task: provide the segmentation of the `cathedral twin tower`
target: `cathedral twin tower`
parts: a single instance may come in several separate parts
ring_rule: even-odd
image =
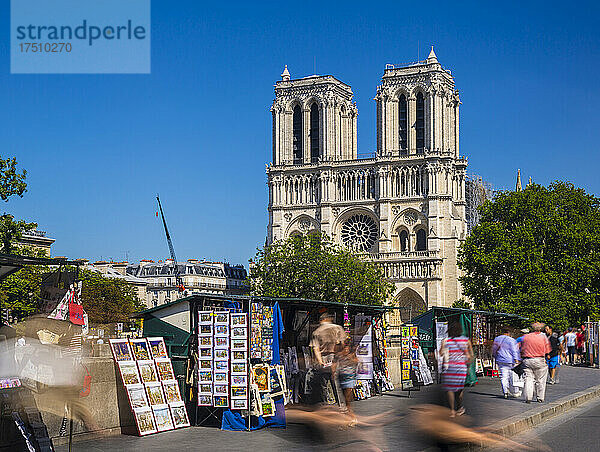
[[[427,60],[401,67],[387,65],[375,98],[377,111],[377,152],[361,159],[357,151],[357,110],[351,87],[331,76],[311,76],[292,80],[286,67],[275,87],[275,99],[271,109],[273,117],[273,160],[267,169],[269,192],[268,243],[293,235],[322,231],[338,243],[354,249],[383,268],[386,275],[396,286],[393,303],[401,307],[400,315],[405,319],[429,306],[447,306],[462,297],[457,266],[457,248],[466,235],[465,206],[466,159],[459,156],[459,95],[450,72],[442,68],[432,48]]]

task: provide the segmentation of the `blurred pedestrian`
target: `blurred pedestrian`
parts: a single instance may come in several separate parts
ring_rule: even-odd
[[[512,368],[520,362],[520,355],[516,340],[511,336],[509,327],[502,328],[502,335],[497,336],[494,340],[492,348],[492,355],[496,361],[500,372],[501,380],[501,385],[503,393],[505,399],[511,396],[520,397],[521,393],[521,388],[513,385],[513,376]]]
[[[548,368],[545,357],[551,350],[550,344],[546,335],[542,332],[544,324],[537,322],[532,324],[532,332],[525,335],[521,343],[521,349],[520,351],[523,362],[525,383],[524,388],[525,401],[529,404],[532,400],[535,386],[536,400],[540,403],[544,401]]]
[[[577,336],[572,327],[569,327],[567,333],[565,337],[567,348],[569,364],[574,365],[575,356],[576,352],[576,346]]]
[[[561,346],[556,333],[553,333],[552,327],[547,325],[545,328],[545,332],[547,336],[550,343],[551,348],[551,352],[546,355],[546,361],[548,366],[549,372],[548,384],[554,384],[558,382],[558,379],[556,375],[559,365]]]
[[[327,402],[328,385],[331,384],[334,394],[336,385],[332,379],[332,367],[336,354],[340,351],[341,345],[345,340],[346,334],[343,328],[339,325],[332,323],[334,317],[326,310],[320,317],[320,326],[313,333],[310,345],[313,351],[315,357],[316,363],[314,367],[314,375],[312,391],[312,400],[314,404]]]
[[[338,355],[336,363],[336,369],[339,380],[340,386],[342,388],[346,407],[349,416],[356,418],[352,408],[353,396],[353,392],[356,385],[356,379],[358,360],[355,352],[351,346],[349,338],[348,340],[347,338],[341,351]]]
[[[447,394],[451,417],[463,415],[465,411],[463,404],[464,390],[464,386],[467,374],[468,364],[473,360],[473,353],[472,346],[468,338],[463,335],[462,327],[458,321],[454,321],[449,324],[448,329],[448,338],[442,342],[441,350],[441,354],[444,358],[444,363],[442,373],[442,387]]]
[[[565,339],[566,331],[563,331],[561,335],[558,338],[560,346],[560,365],[562,365],[566,364],[566,344]]]
[[[577,329],[576,338],[576,348],[578,357],[578,361],[580,364],[584,364],[585,360],[585,333],[584,333],[582,328]]]

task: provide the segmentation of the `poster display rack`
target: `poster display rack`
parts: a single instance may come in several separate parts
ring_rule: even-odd
[[[111,352],[119,370],[135,420],[138,434],[143,436],[155,433],[190,426],[185,405],[181,397],[177,382],[174,375],[171,361],[167,354],[165,343],[163,337],[152,337],[133,339],[110,339]]]

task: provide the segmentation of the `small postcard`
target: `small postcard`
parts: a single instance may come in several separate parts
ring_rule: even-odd
[[[214,402],[213,406],[218,407],[228,407],[229,405],[228,397],[226,396],[214,396]]]
[[[190,424],[188,417],[186,408],[184,402],[172,404],[171,403],[170,408],[173,420],[174,426],[176,428],[188,427]]]
[[[201,325],[205,325],[209,324],[212,325],[213,321],[213,315],[212,311],[200,311],[198,312],[199,318],[198,324]]]
[[[215,330],[214,335],[217,336],[229,336],[229,325],[227,324],[217,324],[214,326]]]
[[[245,375],[248,373],[247,370],[247,363],[245,362],[235,362],[231,364],[231,371],[232,375],[240,374]]]
[[[214,359],[219,361],[228,360],[229,358],[229,350],[227,349],[215,349],[214,352]]]
[[[247,410],[248,408],[248,403],[247,399],[233,399],[231,409],[238,410]]]
[[[227,395],[228,391],[228,385],[221,385],[215,384],[213,388],[213,393],[216,395]]]
[[[147,341],[145,338],[140,339],[131,339],[130,342],[132,350],[136,360],[147,360],[151,359],[151,358]]]
[[[246,338],[247,336],[247,328],[245,327],[233,327],[232,332],[232,337],[233,339],[237,339]]]
[[[247,375],[232,375],[231,382],[232,386],[247,386]]]
[[[232,386],[231,389],[231,397],[232,399],[241,398],[247,398],[248,394],[246,386],[239,386],[241,387],[236,386]]]
[[[160,383],[150,383],[145,385],[146,393],[147,394],[149,403],[154,406],[159,405],[163,405],[166,403],[163,395],[162,388]]]
[[[215,325],[224,324],[228,325],[229,323],[229,312],[227,311],[218,311],[214,313],[214,321]]]
[[[213,363],[212,359],[200,359],[199,362],[199,369],[202,370],[212,370],[213,365],[211,364]]]
[[[147,361],[139,361],[137,362],[142,382],[147,383],[158,382],[158,378],[157,376],[155,364],[151,359]]]
[[[213,325],[211,324],[200,324],[199,327],[199,336],[212,336],[213,334]]]
[[[234,327],[246,327],[247,325],[247,314],[245,313],[233,313],[235,314],[231,314],[231,325]]]
[[[247,343],[246,339],[232,339],[232,347],[230,347],[234,350],[247,350]]]
[[[212,406],[213,404],[212,395],[198,395],[198,405],[201,406]]]
[[[225,336],[220,336],[222,337],[215,337],[215,348],[229,348],[229,337]]]
[[[152,356],[153,359],[159,359],[168,358],[166,346],[163,337],[151,337],[147,338],[149,343]]]
[[[127,339],[110,339],[110,343],[113,353],[114,358],[117,362],[122,361],[130,361],[134,360],[134,359],[129,343]]]
[[[198,392],[199,394],[212,395],[212,384],[199,383],[198,388]]]
[[[212,359],[213,353],[213,349],[210,347],[200,347],[199,350],[199,358],[202,359]]]
[[[213,342],[212,341],[212,336],[204,336],[198,338],[200,347],[212,347]]]
[[[214,381],[216,384],[223,383],[227,383],[229,380],[229,373],[227,372],[215,372],[214,377]]]

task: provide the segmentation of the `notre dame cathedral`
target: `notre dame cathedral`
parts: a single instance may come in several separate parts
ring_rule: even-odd
[[[465,185],[467,160],[459,155],[459,94],[450,71],[441,66],[432,48],[427,60],[404,66],[387,65],[375,97],[377,113],[377,152],[365,157],[357,153],[357,109],[351,87],[330,75],[292,79],[287,67],[275,85],[275,98],[272,106],[273,136],[272,162],[267,169],[269,193],[268,243],[294,235],[322,231],[336,242],[357,250],[382,267],[386,275],[396,286],[392,302],[402,308],[395,317],[406,319],[430,306],[448,306],[462,297],[457,260],[458,249],[467,232],[465,216]]]

